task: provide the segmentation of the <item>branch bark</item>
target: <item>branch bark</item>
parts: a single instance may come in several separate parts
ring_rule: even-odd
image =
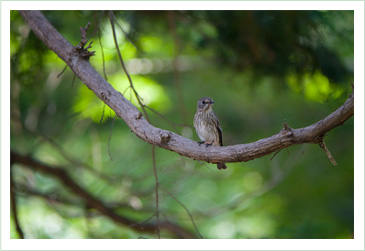
[[[308,143],[313,143],[318,144],[323,141],[324,135],[334,128],[342,124],[354,114],[354,95],[350,95],[346,102],[334,112],[318,122],[306,127],[297,129],[293,129],[286,125],[279,133],[267,138],[262,139],[252,143],[235,145],[222,147],[214,146],[209,147],[199,146],[196,142],[169,131],[154,127],[144,118],[139,110],[120,93],[113,88],[92,66],[87,59],[83,58],[67,40],[57,32],[40,11],[19,11],[36,35],[69,66],[88,88],[94,92],[100,99],[116,112],[117,116],[123,119],[133,132],[141,139],[153,145],[175,152],[179,154],[193,159],[215,163],[220,162],[226,163],[248,161],[264,156],[293,145]]]

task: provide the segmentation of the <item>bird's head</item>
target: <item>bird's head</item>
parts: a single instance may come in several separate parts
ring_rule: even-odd
[[[204,97],[200,99],[199,98],[197,105],[197,110],[202,112],[206,112],[211,110],[214,103],[213,99],[209,97]]]

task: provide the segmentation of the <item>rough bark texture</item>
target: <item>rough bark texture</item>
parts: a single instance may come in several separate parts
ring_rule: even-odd
[[[181,155],[195,159],[214,163],[223,162],[227,163],[247,161],[267,155],[287,147],[294,145],[306,143],[313,143],[320,144],[323,140],[323,136],[329,131],[342,124],[354,114],[354,98],[351,94],[346,102],[334,112],[320,121],[307,127],[298,129],[293,129],[285,125],[283,130],[277,134],[248,144],[242,144],[222,147],[216,146],[206,147],[172,132],[155,127],[148,123],[136,107],[110,85],[92,66],[87,59],[83,58],[67,40],[58,33],[42,14],[40,11],[19,11],[36,35],[53,51],[63,60],[64,60],[73,71],[82,81],[91,90],[104,102],[116,112],[139,138],[149,143],[162,148],[173,151]]]

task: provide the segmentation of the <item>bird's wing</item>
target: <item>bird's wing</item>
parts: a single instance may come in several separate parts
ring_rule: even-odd
[[[222,131],[219,120],[216,114],[214,114],[216,118],[216,128],[218,132],[219,138],[219,142],[220,146],[223,146]]]

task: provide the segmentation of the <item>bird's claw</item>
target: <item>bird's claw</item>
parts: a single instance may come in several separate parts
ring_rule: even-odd
[[[210,146],[215,142],[213,141],[210,143],[206,144],[205,141],[200,141],[202,142],[196,142],[200,145],[199,146],[202,144],[205,144],[206,147]]]
[[[207,147],[212,145],[214,141],[210,142],[212,143],[206,144],[205,143],[206,147]]]

